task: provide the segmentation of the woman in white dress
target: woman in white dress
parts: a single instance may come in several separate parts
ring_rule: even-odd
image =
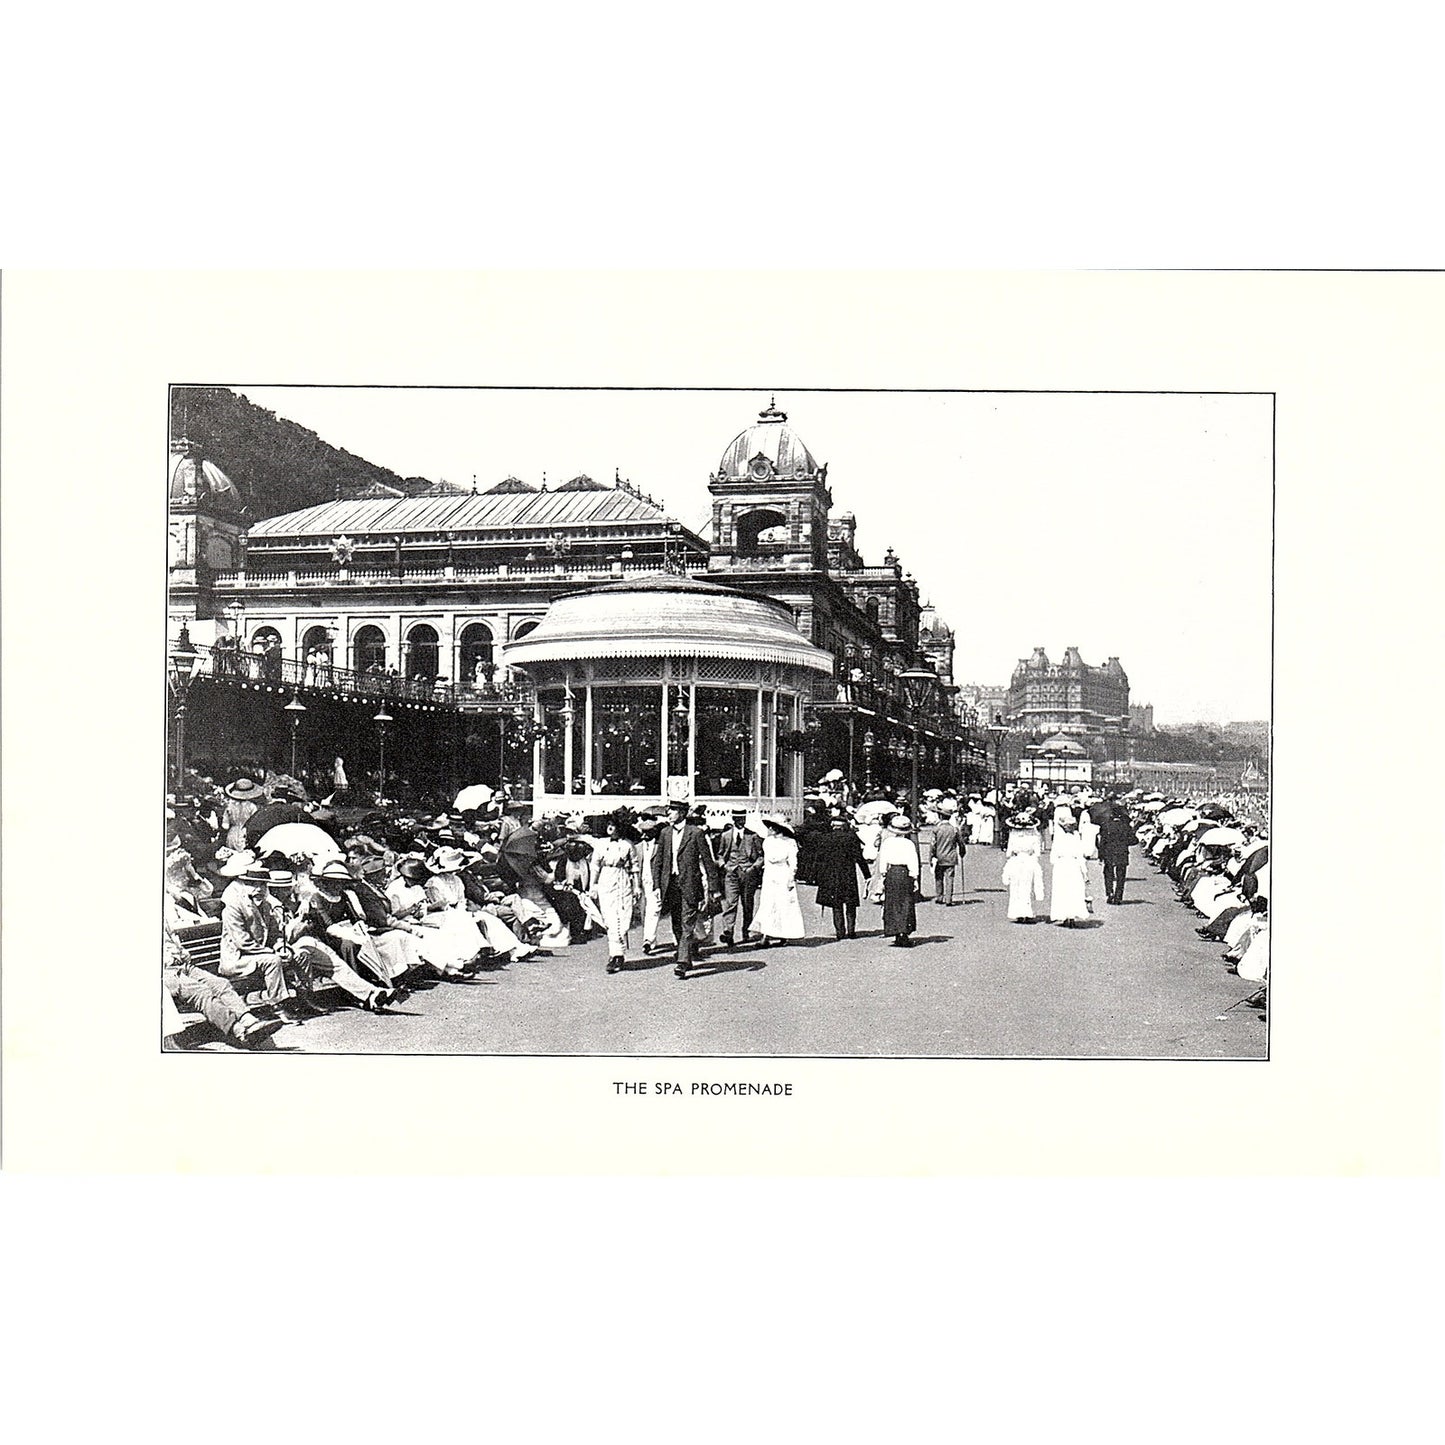
[[[444,978],[459,979],[466,976],[465,965],[471,964],[479,955],[481,940],[476,928],[449,907],[429,900],[426,887],[431,875],[425,863],[418,858],[404,858],[397,864],[396,875],[384,890],[394,914],[416,925],[417,947],[423,961]]]
[[[222,824],[226,831],[225,838],[226,845],[236,852],[245,851],[248,845],[245,830],[246,824],[266,799],[265,790],[251,779],[242,777],[225,789],[227,803],[223,811]]]
[[[1062,809],[1055,814],[1050,906],[1050,917],[1053,922],[1070,926],[1089,918],[1086,894],[1086,871],[1084,843],[1072,812]]]
[[[1044,882],[1040,859],[1042,844],[1036,817],[1031,812],[1024,812],[1008,819],[1009,834],[1002,880],[1009,890],[1008,917],[1011,922],[1033,922],[1037,916],[1035,904],[1044,900]]]
[[[631,830],[623,820],[615,816],[607,821],[605,838],[593,851],[591,895],[605,923],[608,939],[608,974],[622,970],[629,945],[629,937],[640,889],[639,862]]]
[[[459,948],[464,938],[471,944],[473,959],[485,947],[498,957],[518,961],[537,950],[523,942],[500,918],[485,909],[469,911],[464,884],[460,874],[476,857],[454,847],[445,847],[437,850],[427,862],[431,876],[424,887],[429,907],[428,923],[454,931]],[[470,935],[464,934],[463,925],[470,930]]]
[[[798,848],[792,824],[782,816],[761,819],[755,829],[763,838],[763,867],[751,932],[761,939],[763,948],[786,939],[798,939],[806,935],[796,884]]]

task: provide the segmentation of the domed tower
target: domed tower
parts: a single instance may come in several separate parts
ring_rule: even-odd
[[[220,467],[205,458],[200,447],[183,437],[173,441],[168,496],[170,594],[172,608],[202,619],[213,615],[212,591],[217,573],[241,568],[246,510],[237,486]]]
[[[709,489],[713,502],[711,569],[720,570],[775,568],[824,570],[827,564],[829,511],[832,499],[826,484],[827,466],[818,463],[789,426],[787,415],[771,400],[754,423],[734,438],[724,452],[717,473],[710,476]]]

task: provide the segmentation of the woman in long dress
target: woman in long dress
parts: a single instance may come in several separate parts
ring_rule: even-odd
[[[909,834],[911,823],[904,813],[896,813],[890,819],[879,849],[875,879],[875,897],[881,896],[883,907],[883,933],[892,936],[895,946],[910,947],[916,924],[915,896],[919,885],[920,866],[917,848]]]
[[[474,959],[484,946],[496,957],[519,961],[537,950],[525,943],[496,915],[485,909],[469,910],[464,885],[459,873],[476,858],[460,849],[445,847],[437,850],[427,862],[431,875],[425,886],[429,909],[428,922],[454,930],[460,948],[465,937],[471,945]],[[470,937],[464,933],[463,925],[470,930]]]
[[[630,830],[622,819],[615,816],[607,821],[605,838],[594,850],[591,861],[592,880],[591,893],[605,924],[608,938],[607,973],[615,973],[623,967],[630,942],[629,936],[640,888],[639,863]]]
[[[791,822],[781,817],[762,819],[760,831],[763,837],[763,869],[752,926],[752,935],[760,937],[764,948],[778,941],[805,937],[805,929],[796,886],[798,847]]]
[[[1008,818],[1009,833],[1002,879],[1009,892],[1008,917],[1013,923],[1032,922],[1036,919],[1036,902],[1042,903],[1045,895],[1043,875],[1040,862],[1041,838],[1036,819],[1032,813],[1024,812]]]
[[[1086,890],[1085,846],[1072,812],[1061,810],[1056,814],[1053,847],[1051,851],[1052,884],[1050,902],[1050,917],[1053,922],[1069,925],[1089,919]]]
[[[475,961],[480,951],[481,939],[474,925],[448,905],[428,899],[427,886],[432,876],[424,861],[414,858],[404,858],[397,864],[396,875],[386,889],[386,895],[395,915],[409,920],[416,925],[417,946],[423,961],[443,977],[458,979],[466,976],[466,966]]]

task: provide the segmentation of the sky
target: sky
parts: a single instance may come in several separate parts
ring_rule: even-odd
[[[777,392],[777,405],[818,462],[827,464],[834,512],[853,510],[864,561],[877,565],[890,545],[956,634],[955,681],[1002,684],[1019,659],[1041,645],[1055,662],[1071,644],[1093,665],[1117,654],[1129,676],[1132,702],[1154,704],[1156,723],[1265,719],[1269,716],[1270,670],[1272,414],[1269,396],[830,392]],[[509,475],[554,486],[582,472],[608,483],[617,471],[706,538],[711,511],[706,484],[730,441],[770,402],[768,390],[658,392],[276,388],[236,386],[247,398],[315,431],[325,440],[399,473],[485,488]]]

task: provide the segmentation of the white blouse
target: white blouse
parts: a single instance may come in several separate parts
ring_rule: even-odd
[[[885,834],[880,845],[877,860],[878,869],[881,874],[890,866],[899,865],[907,867],[912,877],[916,880],[919,875],[919,856],[916,846],[911,838],[890,831]]]

